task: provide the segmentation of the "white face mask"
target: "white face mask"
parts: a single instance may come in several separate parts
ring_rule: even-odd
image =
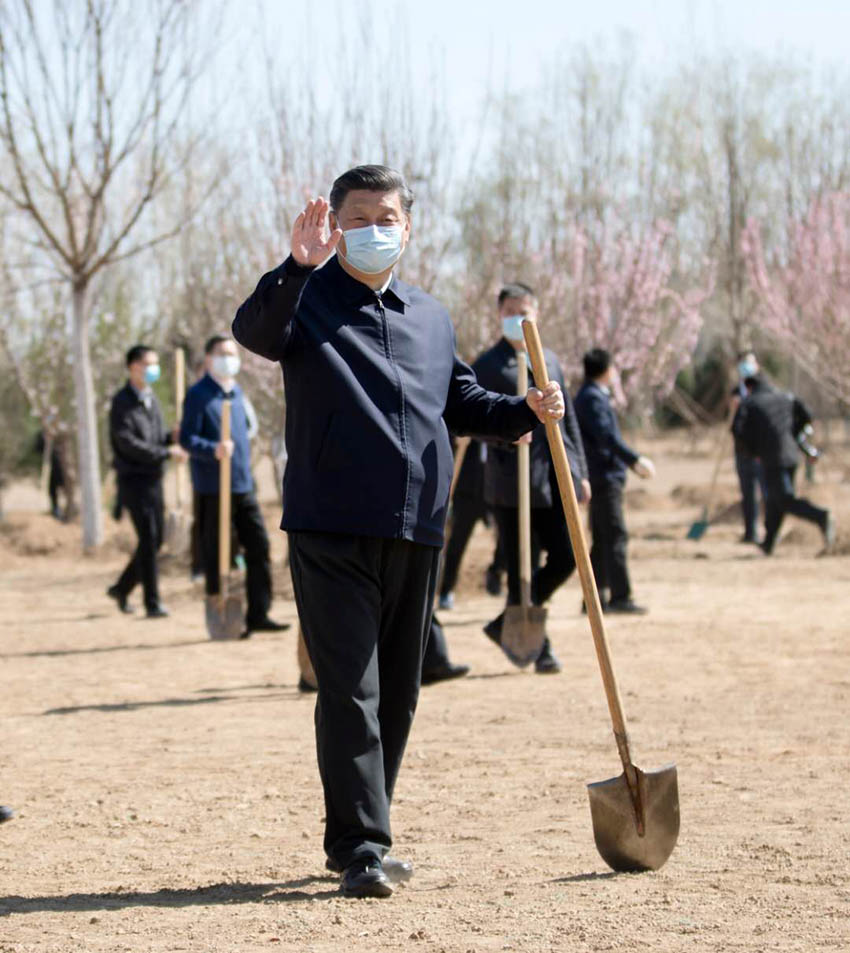
[[[239,372],[241,368],[241,363],[240,358],[236,355],[221,355],[216,355],[212,358],[211,367],[213,373],[216,377],[225,379],[235,377]]]
[[[524,337],[522,327],[523,315],[510,315],[502,318],[503,336],[511,341],[519,343],[524,341]]]
[[[346,251],[343,257],[354,268],[363,274],[372,275],[380,274],[391,268],[399,259],[403,251],[403,226],[367,226],[344,231]]]

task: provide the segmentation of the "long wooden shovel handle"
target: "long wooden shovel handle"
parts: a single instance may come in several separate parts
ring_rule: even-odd
[[[570,537],[582,586],[584,598],[619,753],[630,788],[637,794],[637,778],[631,760],[625,718],[608,648],[601,606],[578,507],[578,503],[560,428],[557,421],[547,419],[545,426]],[[524,319],[522,326],[536,384],[542,390],[549,382],[542,347],[536,323]]]
[[[181,425],[182,410],[185,398],[185,354],[182,348],[176,348],[175,353],[175,416],[177,427]],[[181,461],[177,461],[175,471],[176,506],[178,511],[182,511],[185,492],[186,464]]]
[[[227,592],[227,584],[230,568],[231,555],[230,551],[231,529],[231,458],[223,453],[220,462],[219,515],[219,544],[218,548],[219,564],[219,591],[222,602]],[[221,424],[221,442],[229,441],[231,437],[231,401],[226,398],[222,401]]]
[[[524,607],[531,606],[531,523],[530,500],[530,446],[521,442],[517,447],[518,512],[520,604]],[[524,397],[528,390],[528,369],[525,354],[517,351],[517,394]]]

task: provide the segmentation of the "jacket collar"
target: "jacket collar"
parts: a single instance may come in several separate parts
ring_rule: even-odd
[[[339,262],[336,254],[321,269],[328,279],[342,294],[351,303],[363,303],[374,300],[375,292],[367,286],[353,277],[344,270]],[[404,305],[409,306],[411,297],[411,287],[400,281],[393,272],[388,288],[383,296],[392,295]]]
[[[205,372],[203,379],[207,382],[207,387],[213,390],[216,394],[237,396],[240,392],[239,384],[235,382],[231,391],[225,392],[219,383],[209,372]]]

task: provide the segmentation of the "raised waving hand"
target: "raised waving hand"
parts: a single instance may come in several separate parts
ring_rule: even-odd
[[[299,214],[294,223],[291,236],[291,255],[298,264],[305,266],[317,266],[323,263],[335,250],[343,232],[338,227],[325,239],[329,204],[322,196],[308,202],[304,210]]]

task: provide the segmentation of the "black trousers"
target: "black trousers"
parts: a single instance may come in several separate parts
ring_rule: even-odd
[[[439,594],[445,595],[453,590],[456,584],[464,553],[476,524],[480,520],[486,522],[488,509],[483,499],[469,496],[455,496],[452,502],[452,510],[450,532],[444,551],[444,565]],[[505,567],[500,537],[499,537],[490,568],[501,572]]]
[[[324,793],[326,815],[324,845],[327,855],[344,868],[361,856],[383,857],[392,844],[389,813],[392,797],[418,698],[425,641],[429,628],[436,583],[439,549],[406,541],[339,534],[290,532],[290,565],[300,622],[319,686],[315,714],[318,765]]]
[[[159,603],[156,555],[162,543],[164,527],[164,507],[161,477],[128,477],[118,479],[118,495],[119,505],[129,512],[138,538],[136,550],[116,583],[116,589],[126,597],[138,583],[142,583],[146,610],[155,608]]]
[[[766,533],[763,545],[768,552],[772,549],[785,515],[789,513],[816,524],[822,529],[826,526],[827,511],[813,504],[809,500],[795,496],[794,482],[797,467],[765,468],[765,480],[767,489],[766,510]]]
[[[272,588],[269,539],[255,495],[251,493],[232,494],[231,506],[232,522],[238,540],[243,549],[246,567],[246,589],[247,601],[246,622],[248,626],[266,619],[271,604]],[[207,595],[219,593],[218,548],[219,522],[219,494],[198,494],[200,534]]]
[[[446,638],[443,629],[436,616],[432,616],[426,640],[423,657],[423,672],[432,672],[450,664],[449,652]]]
[[[631,596],[631,589],[627,566],[627,549],[628,537],[623,510],[623,485],[618,483],[607,483],[592,487],[592,497],[590,503],[590,522],[592,538],[590,557],[597,588],[601,593],[609,588],[611,601],[628,600]]]
[[[742,513],[744,522],[745,538],[754,541],[757,537],[758,504],[757,497],[757,487],[761,489],[762,501],[766,500],[767,492],[763,469],[760,461],[746,454],[739,453],[735,455],[735,464],[742,496]]]
[[[546,552],[546,562],[532,573],[532,600],[534,604],[541,605],[548,601],[557,588],[566,580],[575,568],[575,561],[563,512],[560,505],[554,507],[531,508],[531,534],[536,552]],[[518,508],[498,506],[495,511],[507,567],[508,583],[507,605],[518,605],[520,601]],[[532,553],[532,563],[536,563],[536,555]]]

